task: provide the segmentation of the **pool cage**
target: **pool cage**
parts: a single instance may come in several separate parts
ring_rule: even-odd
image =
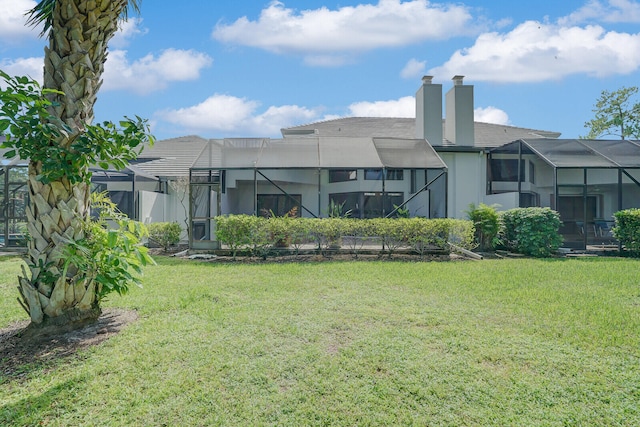
[[[194,249],[215,249],[219,247],[215,235],[215,216],[227,214],[277,215],[293,214],[305,217],[327,217],[332,204],[356,218],[395,216],[400,210],[411,215],[431,218],[447,216],[447,168],[437,153],[425,140],[384,138],[352,138],[301,136],[275,140],[260,138],[211,140],[190,169],[190,247]]]
[[[640,207],[640,144],[636,141],[622,140],[528,139],[517,141],[492,150],[488,155],[488,166],[487,193],[518,192],[520,207],[537,206],[549,207],[559,212],[562,222],[560,231],[564,238],[564,247],[585,249],[591,246],[619,245],[611,231],[614,224],[613,214],[620,210]]]
[[[20,159],[7,160],[3,158],[0,167],[0,250],[7,251],[20,251],[25,249],[28,235],[27,228],[27,209],[29,201],[28,180],[28,162]],[[139,189],[149,188],[153,191],[159,191],[159,180],[134,166],[129,166],[121,171],[96,169],[92,171],[92,191],[105,191],[121,211],[131,218],[139,220]]]

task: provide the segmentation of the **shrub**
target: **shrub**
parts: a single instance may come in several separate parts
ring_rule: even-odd
[[[630,252],[635,256],[640,255],[640,209],[635,208],[633,209],[627,209],[614,213],[615,225],[612,230],[613,234],[620,242],[626,250]]]
[[[338,217],[331,217],[327,218],[315,219],[312,223],[312,230],[320,249],[336,249],[340,247],[342,243],[342,237],[347,230],[348,224],[345,219]]]
[[[248,247],[251,243],[251,230],[255,217],[250,215],[224,215],[216,217],[216,239],[222,244],[226,244],[230,249],[232,253],[234,260],[238,251],[243,248]]]
[[[501,224],[500,217],[496,209],[495,205],[489,206],[481,202],[477,207],[474,203],[469,205],[469,209],[466,213],[468,218],[473,222],[475,229],[475,239],[480,251],[490,251],[494,249],[499,242],[498,236],[500,231]]]
[[[365,243],[370,242],[378,238],[375,233],[374,223],[373,220],[367,219],[355,219],[354,218],[345,220],[348,224],[343,234],[345,236],[349,238],[347,245],[352,255],[357,259],[359,251],[364,247]]]
[[[248,215],[226,215],[217,217],[216,235],[219,242],[228,246],[234,258],[240,249],[250,249],[253,255],[266,257],[273,247],[278,247],[285,239],[298,252],[303,244],[315,241],[318,249],[324,253],[328,250],[339,248],[342,244],[342,237],[349,237],[349,248],[352,254],[357,255],[365,241],[380,240],[390,257],[399,247],[413,247],[420,255],[434,248],[448,250],[448,242],[467,249],[473,248],[473,239],[474,227],[472,221],[452,219],[398,218],[383,218],[367,219],[339,218],[259,217]]]
[[[448,244],[450,243],[465,249],[472,249],[474,245],[474,227],[471,221],[457,219],[443,218],[435,219],[413,218],[406,224],[409,228],[407,232],[408,242],[412,249],[422,256],[429,251],[434,249],[449,250]]]
[[[373,228],[372,232],[380,238],[384,247],[388,252],[389,258],[400,247],[408,245],[410,227],[409,226],[414,219],[402,218],[377,218],[371,220],[373,224]]]
[[[546,257],[550,256],[557,251],[563,240],[558,231],[561,224],[559,213],[548,208],[532,207],[527,208],[519,208],[511,209],[501,213],[501,218],[504,226],[502,243],[509,249],[515,252],[536,257]]]
[[[297,256],[303,245],[313,241],[312,223],[313,219],[305,218],[298,217],[291,220],[289,224],[291,228],[290,229],[290,244],[294,249]]]
[[[158,222],[154,223],[150,223],[147,227],[149,231],[149,239],[167,250],[169,246],[177,244],[179,241],[182,230],[180,226],[177,222]]]
[[[131,283],[141,286],[142,267],[155,262],[147,253],[147,248],[141,245],[141,238],[147,235],[147,230],[143,223],[131,220],[117,209],[116,205],[103,193],[93,193],[92,198],[92,207],[98,208],[100,214],[97,220],[89,219],[84,223],[85,236],[82,240],[69,241],[64,250],[65,266],[65,275],[67,269],[75,267],[83,278],[93,279],[97,283],[96,292],[99,300],[103,299],[106,295],[112,292],[123,294],[127,292]]]

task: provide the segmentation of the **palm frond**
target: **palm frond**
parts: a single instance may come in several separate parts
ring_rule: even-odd
[[[35,27],[44,22],[44,26],[40,34],[41,37],[47,34],[50,29],[52,25],[52,20],[53,10],[55,6],[57,0],[42,0],[32,9],[25,14],[28,15],[27,25]]]
[[[44,24],[43,28],[40,34],[40,37],[47,35],[52,26],[52,19],[54,7],[59,0],[42,0],[32,9],[25,14],[28,16],[27,25],[35,27],[41,24]],[[121,17],[125,22],[128,18],[130,8],[134,13],[139,14],[140,12],[140,8],[141,0],[129,0],[127,6],[123,9]]]

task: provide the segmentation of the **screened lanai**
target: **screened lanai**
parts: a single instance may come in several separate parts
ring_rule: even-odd
[[[399,208],[408,211],[411,216],[446,217],[446,166],[439,156],[425,140],[383,138],[290,137],[276,140],[262,138],[211,140],[190,169],[190,188],[191,248],[216,248],[214,228],[216,215],[225,214],[282,215],[290,213],[306,217],[327,217],[330,203],[337,204],[352,217],[367,218],[395,215]]]
[[[26,246],[27,240],[27,209],[29,200],[28,181],[28,161],[18,158],[8,159],[4,157],[5,150],[0,150],[0,250],[23,250]],[[118,171],[114,170],[92,169],[92,191],[106,191],[108,195],[117,205],[119,209],[133,219],[139,219],[139,202],[138,197],[140,190],[159,191],[159,179],[130,164],[125,170]]]
[[[492,150],[488,156],[488,193],[515,192],[519,193],[520,207],[539,206],[549,207],[559,212],[563,223],[561,230],[565,246],[584,249],[591,245],[618,245],[611,232],[614,213],[623,209],[640,207],[640,144],[636,141],[616,140],[550,139],[529,139],[517,141]]]
[[[27,166],[26,162],[19,160],[9,160],[2,157],[0,165],[0,250],[6,250],[21,249],[25,247],[26,243],[26,212],[28,200],[27,173]]]

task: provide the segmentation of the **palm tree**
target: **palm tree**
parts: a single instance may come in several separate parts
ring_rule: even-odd
[[[30,204],[27,214],[30,238],[27,257],[28,269],[23,269],[23,277],[19,277],[19,289],[22,296],[22,304],[31,317],[32,324],[76,325],[97,319],[100,314],[97,283],[79,272],[77,267],[67,264],[63,256],[65,243],[83,238],[83,224],[90,212],[90,185],[85,181],[77,182],[65,176],[48,182],[39,178],[42,172],[42,162],[31,160],[28,167]],[[48,96],[51,102],[50,114],[64,123],[67,131],[59,134],[54,143],[57,148],[68,149],[94,119],[94,108],[107,56],[107,44],[117,30],[119,21],[126,18],[129,8],[138,11],[138,0],[42,0],[28,13],[30,25],[44,24],[41,36],[48,36],[49,46],[45,47],[44,88],[54,90]],[[90,172],[86,168],[79,173],[86,175]]]

